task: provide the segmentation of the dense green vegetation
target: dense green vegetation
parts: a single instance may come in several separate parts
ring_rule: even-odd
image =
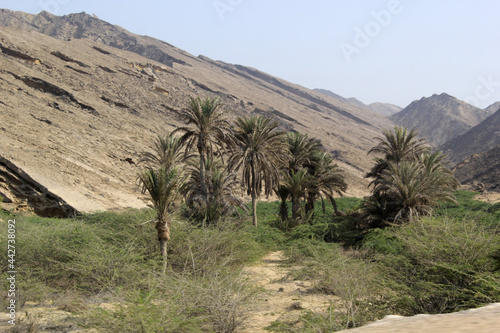
[[[278,213],[279,202],[259,202],[257,206],[259,227],[255,229],[250,216],[235,217],[204,228],[178,214],[172,215],[170,240],[168,244],[168,267],[165,275],[161,274],[163,264],[155,229],[156,213],[152,210],[132,210],[119,213],[96,213],[70,219],[53,219],[0,212],[2,230],[6,230],[7,219],[16,219],[16,261],[18,272],[19,303],[36,302],[72,312],[75,317],[62,325],[87,328],[93,327],[103,332],[231,332],[251,313],[250,308],[258,306],[261,293],[251,281],[242,277],[241,268],[254,262],[270,251],[283,249],[293,267],[302,267],[293,271],[298,278],[314,280],[317,292],[332,294],[332,307],[322,312],[304,311],[299,323],[276,322],[269,328],[278,331],[327,332],[365,323],[390,313],[407,314],[448,312],[500,301],[500,206],[474,201],[470,192],[455,192],[459,204],[443,204],[433,215],[408,224],[380,229],[365,230],[356,227],[355,218],[362,200],[353,198],[336,199],[338,209],[349,214],[337,217],[330,202],[323,215],[321,202],[316,202],[315,214],[308,222],[291,229],[283,228]],[[2,279],[6,281],[6,261],[2,261]],[[29,321],[18,325],[19,332],[27,330]],[[1,233],[0,241],[6,244],[6,233]]]

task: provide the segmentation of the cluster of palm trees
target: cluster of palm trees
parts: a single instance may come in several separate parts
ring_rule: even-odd
[[[342,171],[323,148],[320,141],[297,132],[283,132],[278,129],[278,121],[264,116],[238,117],[233,127],[228,118],[228,112],[217,97],[204,99],[191,97],[188,106],[182,115],[185,125],[162,137],[157,138],[152,151],[143,153],[141,162],[147,165],[139,177],[145,191],[149,193],[157,214],[156,228],[166,266],[167,243],[170,237],[170,218],[169,211],[174,202],[182,194],[191,217],[199,221],[205,226],[241,209],[248,211],[239,188],[251,197],[253,224],[257,227],[257,201],[262,194],[268,196],[275,193],[280,200],[279,215],[283,227],[290,228],[309,219],[314,214],[315,202],[320,198],[325,212],[325,199],[330,201],[338,214],[334,194],[342,195],[347,188]],[[372,178],[373,193],[362,204],[363,216],[369,227],[380,227],[412,220],[421,215],[429,214],[438,201],[455,201],[452,192],[460,185],[443,163],[444,157],[440,152],[432,153],[425,141],[418,138],[416,130],[397,127],[392,131],[383,131],[384,136],[377,138],[378,144],[368,152],[384,156],[375,158],[375,164],[367,176]],[[291,218],[287,207],[291,201]]]
[[[375,138],[379,142],[368,153],[376,153],[384,156],[375,158],[375,164],[366,176],[374,179],[370,184],[373,188],[371,196],[363,202],[363,208],[365,220],[370,227],[379,227],[406,222],[410,222],[420,216],[430,214],[435,206],[441,201],[456,202],[452,192],[460,185],[449,169],[445,165],[444,161],[445,155],[438,151],[432,152],[425,139],[418,139],[418,132],[414,129],[410,130],[400,127],[395,127],[393,131],[385,130],[382,137]]]
[[[286,133],[278,129],[278,122],[274,119],[263,116],[239,117],[233,127],[229,121],[228,112],[223,106],[218,97],[204,99],[191,97],[187,106],[182,115],[185,125],[162,137],[158,137],[153,147],[153,151],[143,153],[141,161],[146,167],[139,177],[144,190],[149,193],[157,214],[156,228],[162,251],[166,256],[166,245],[169,239],[170,216],[168,210],[181,192],[193,218],[199,219],[205,225],[236,211],[238,207],[246,211],[247,207],[237,190],[242,189],[251,197],[253,222],[254,226],[258,225],[256,207],[257,201],[261,195],[277,194],[281,200],[280,215],[284,222],[293,220],[295,224],[299,223],[306,214],[314,210],[314,202],[319,198],[326,198],[335,203],[333,196],[347,190],[342,172],[322,147],[320,141],[296,132]],[[292,201],[292,218],[288,216],[288,201]]]

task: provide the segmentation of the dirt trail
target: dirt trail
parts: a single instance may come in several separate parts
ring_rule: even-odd
[[[310,289],[313,282],[307,281],[294,280],[288,276],[290,269],[283,266],[284,256],[282,252],[278,251],[269,254],[263,258],[260,264],[245,268],[245,273],[257,284],[264,288],[267,292],[264,301],[259,307],[257,311],[238,332],[243,333],[255,333],[270,332],[264,329],[274,321],[280,319],[289,322],[296,320],[300,316],[302,308],[320,312],[328,306],[330,301],[335,301],[335,297],[314,293]],[[410,317],[390,316],[362,327],[344,331],[340,333],[427,333],[500,333],[500,303],[495,303],[481,308],[468,310],[450,314],[434,315],[418,315]]]
[[[261,263],[255,266],[246,267],[245,272],[251,280],[266,290],[264,301],[259,306],[256,312],[238,332],[243,333],[251,333],[270,332],[264,329],[277,319],[292,321],[299,317],[302,309],[308,309],[314,311],[322,311],[328,306],[333,297],[313,292],[310,290],[312,283],[308,281],[294,280],[288,276],[289,269],[282,267],[284,260],[284,255],[280,250],[269,254],[263,258]]]

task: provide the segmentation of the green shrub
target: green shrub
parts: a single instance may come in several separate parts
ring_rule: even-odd
[[[395,237],[391,229],[372,229],[364,238],[362,244],[362,248],[384,254],[400,254],[403,250],[403,245],[401,241]]]
[[[403,243],[403,251],[392,255],[380,255],[375,258],[383,263],[383,269],[388,275],[402,314],[435,313],[448,312],[477,307],[486,303],[497,302],[500,298],[500,275],[494,272],[495,262],[492,256],[497,248],[500,241],[498,230],[492,229],[491,225],[468,219],[432,218],[426,218],[394,230],[394,236]]]
[[[175,298],[167,298],[164,294],[153,291],[145,293],[141,291],[133,291],[120,303],[106,303],[102,306],[91,309],[82,316],[77,318],[77,322],[81,328],[96,329],[100,332],[114,333],[129,332],[202,332],[208,330],[209,326],[206,322],[206,318],[202,316],[196,316],[191,314],[196,313],[196,309],[186,309],[182,307],[182,303],[178,302]]]
[[[221,222],[218,225],[201,228],[197,227],[185,222],[176,222],[172,223],[172,235],[168,247],[169,265],[173,271],[192,274],[200,276],[215,269],[231,267],[237,268],[256,260],[265,254],[265,249],[260,246],[245,230],[228,222]]]

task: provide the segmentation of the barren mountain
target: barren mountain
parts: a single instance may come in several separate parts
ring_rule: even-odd
[[[500,110],[500,101],[496,102],[490,105],[484,109],[486,111],[490,113],[491,114],[492,114],[498,110],[499,108]]]
[[[482,121],[491,114],[490,112],[480,109],[461,101],[450,95],[443,93],[439,95],[435,95],[415,101],[399,112],[390,117],[391,120],[400,125],[410,128],[416,127],[419,132],[421,137],[425,137],[432,146],[437,147],[454,138],[464,133],[468,130]]]
[[[396,105],[388,103],[384,103],[376,102],[368,105],[367,105],[370,110],[374,112],[388,117],[401,111],[403,109],[402,108]]]
[[[469,156],[468,158],[457,165],[453,170],[455,176],[463,185],[467,185],[472,189],[482,191],[486,190],[491,191],[500,192],[500,143],[499,145],[490,150]]]
[[[377,102],[373,103],[367,105],[357,99],[352,97],[350,98],[346,98],[332,92],[328,90],[322,89],[315,89],[313,90],[334,98],[354,105],[359,107],[364,108],[381,115],[385,116],[389,116],[398,112],[402,110],[402,108],[393,104]]]
[[[441,150],[448,154],[449,158],[452,162],[457,163],[465,159],[471,155],[481,153],[492,149],[499,145],[500,145],[500,107],[496,112],[487,118],[482,122],[465,133],[451,140],[440,147]]]
[[[344,170],[349,186],[348,195],[365,195],[367,182],[362,176],[371,165],[371,159],[366,153],[382,130],[393,126],[384,117],[248,67],[215,61],[203,56],[196,57],[169,44],[149,37],[139,36],[83,13],[59,17],[43,12],[37,15],[0,10],[0,24],[13,27],[0,29],[0,156],[9,163],[5,170],[9,177],[0,175],[0,194],[13,204],[22,204],[42,211],[39,192],[56,207],[70,206],[79,211],[102,210],[127,207],[143,207],[145,203],[137,187],[138,155],[150,146],[155,136],[180,126],[179,113],[186,106],[189,96],[220,96],[232,112],[232,117],[261,114],[278,118],[282,129],[299,131],[319,139]],[[54,35],[57,39],[40,33]],[[31,183],[34,190],[27,190]]]

